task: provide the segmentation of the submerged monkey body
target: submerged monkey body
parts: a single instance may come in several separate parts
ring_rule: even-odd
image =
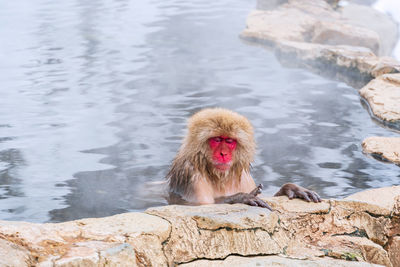
[[[250,165],[254,158],[256,148],[252,126],[248,119],[238,113],[222,108],[203,109],[192,116],[188,122],[188,131],[167,175],[170,197],[169,204],[180,204],[184,202],[192,204],[235,203],[242,203],[269,208],[268,204],[256,197],[261,191],[261,185],[257,187],[250,173]],[[293,191],[301,191],[314,193],[316,200],[320,200],[317,194],[292,184],[287,184],[276,194],[287,195],[291,198],[300,196]],[[314,196],[310,197],[315,201]]]

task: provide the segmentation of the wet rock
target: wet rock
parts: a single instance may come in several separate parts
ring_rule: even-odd
[[[375,209],[379,209],[379,213],[380,213],[386,216],[391,216],[393,212],[397,212],[397,206],[400,205],[400,186],[394,186],[390,187],[378,188],[366,190],[356,193],[344,198],[344,200],[351,200],[357,202],[362,202],[370,204]],[[378,213],[370,209],[367,210],[372,213]]]
[[[224,258],[231,254],[249,255],[266,254],[279,254],[282,248],[278,241],[271,238],[271,234],[275,231],[278,223],[278,219],[277,215],[264,208],[251,207],[243,205],[206,205],[198,207],[176,206],[170,206],[148,209],[147,213],[158,216],[170,222],[172,226],[172,231],[169,239],[163,248],[170,264],[189,262],[199,258],[216,259]]]
[[[313,25],[317,23],[317,19],[309,15],[305,14],[301,11],[293,8],[294,9],[281,9],[269,11],[254,11],[248,16],[246,24],[247,24],[247,28],[242,32],[241,36],[247,39],[256,40],[272,44],[277,43],[280,41],[295,41],[302,42],[307,38],[307,34],[312,30]]]
[[[359,27],[364,28],[371,30],[379,35],[380,43],[379,41],[380,46],[378,55],[383,56],[390,56],[397,42],[398,38],[398,32],[397,25],[391,18],[384,14],[370,7],[360,4],[356,4],[352,3],[342,7],[338,10],[340,13],[342,18],[348,23]]]
[[[288,212],[289,213],[295,213],[318,214],[328,214],[331,208],[331,204],[330,201],[324,201],[317,203],[312,203],[312,205],[305,205],[306,203],[305,201],[298,199],[293,199],[291,200],[286,197],[275,197],[271,198],[265,198],[273,209],[278,210],[282,213]]]
[[[360,95],[366,100],[374,116],[389,126],[395,128],[400,129],[400,74],[385,74],[375,79],[370,82],[359,91]]]
[[[398,236],[394,236],[389,242],[386,247],[387,250],[392,264],[394,266],[400,266],[400,237]]]
[[[250,257],[230,256],[223,260],[199,260],[189,263],[180,265],[187,267],[216,267],[225,266],[229,267],[234,266],[271,266],[292,267],[296,267],[300,266],[307,267],[372,267],[383,266],[362,262],[352,262],[340,260],[326,259],[302,260],[276,256],[266,256]]]
[[[364,153],[369,154],[375,158],[382,161],[391,162],[395,164],[400,166],[400,137],[368,137],[363,141],[362,145]]]
[[[334,237],[320,241],[319,245],[326,247],[327,255],[334,258],[347,260],[348,261],[364,261],[372,263],[379,264],[385,266],[393,266],[390,261],[387,251],[381,246],[364,237],[350,236],[334,236]]]
[[[384,188],[378,192],[386,197],[382,200],[365,197],[372,192],[356,194],[345,200],[325,200],[320,203],[308,203],[298,199],[290,200],[286,197],[273,197],[264,199],[274,208],[273,212],[266,209],[238,204],[233,205],[171,206],[152,208],[143,213],[128,213],[104,218],[88,219],[55,224],[41,224],[0,221],[0,253],[7,255],[14,255],[13,259],[3,259],[2,265],[32,266],[172,266],[182,264],[200,266],[207,264],[233,265],[237,266],[278,264],[282,266],[371,266],[375,264],[392,267],[399,262],[400,208],[400,188]]]
[[[387,252],[391,262],[392,266],[400,266],[400,237],[396,235],[400,234],[398,219],[399,221],[400,209],[400,186],[393,186],[391,187],[379,188],[362,191],[349,196],[345,199],[368,203],[374,205],[382,207],[385,211],[384,213],[390,212],[386,217],[392,217],[395,219],[391,219],[396,223],[390,225],[388,232],[393,237],[389,237],[387,242],[384,247]]]
[[[311,42],[316,43],[331,45],[341,45],[358,46],[365,47],[370,49],[376,54],[378,54],[380,45],[379,41],[379,37],[377,33],[368,29],[347,24],[343,23],[339,23],[330,21],[318,21],[314,26],[312,35]]]
[[[246,29],[242,32],[242,37],[255,40],[260,39],[263,41],[273,42],[277,43],[281,41],[295,41],[308,42],[332,45],[350,45],[367,47],[376,52],[379,50],[379,37],[377,33],[369,29],[352,25],[347,23],[341,17],[339,13],[334,11],[329,4],[322,0],[315,0],[313,1],[291,1],[287,4],[282,5],[275,9],[266,11],[254,11],[248,17],[246,23]]]
[[[0,266],[29,266],[34,260],[30,255],[28,249],[27,251],[24,247],[12,242],[2,239],[0,234]]]
[[[273,48],[278,57],[284,65],[305,67],[318,73],[331,76],[343,80],[355,86],[364,85],[373,78],[386,73],[400,72],[400,63],[394,59],[376,56],[382,51],[386,54],[391,47],[382,48],[382,43],[388,43],[375,31],[383,26],[364,26],[371,21],[366,22],[364,17],[352,20],[346,17],[346,11],[339,12],[335,10],[326,2],[322,0],[303,1],[297,0],[292,0],[273,9],[253,11],[248,17],[246,23],[246,28],[241,34],[242,38],[251,42],[260,43]],[[362,9],[372,9],[363,5]],[[394,38],[392,33],[390,38]]]
[[[283,65],[291,67],[303,67],[312,70],[317,73],[329,76],[336,79],[343,80],[356,87],[362,87],[373,78],[386,73],[398,72],[400,69],[400,64],[395,60],[391,58],[377,57],[367,48],[361,47],[338,45],[324,45],[301,42],[283,41],[275,45],[275,54]]]
[[[214,260],[223,259],[232,254],[237,254],[245,256],[258,255],[285,255],[291,258],[313,260],[317,257],[327,256],[340,259],[364,261],[392,267],[388,253],[383,247],[394,232],[388,229],[397,229],[391,219],[387,217],[392,211],[371,203],[351,201],[339,201],[333,200],[320,203],[308,203],[301,200],[289,200],[285,197],[265,198],[276,211],[271,213],[264,209],[238,205],[212,205],[197,207],[170,206],[151,209],[146,212],[162,217],[170,222],[173,227],[169,240],[165,244],[164,250],[170,264],[178,264],[195,261],[200,258]]]
[[[70,266],[116,266],[114,267],[123,266],[138,266],[136,259],[136,254],[133,248],[128,243],[116,245],[108,244],[104,242],[96,241],[91,241],[74,244],[76,245],[70,249],[67,254],[63,255],[61,259],[55,259],[46,261],[40,263],[40,266],[46,266],[47,264],[50,266],[61,266],[65,267]]]
[[[168,238],[170,231],[170,226],[168,222],[157,217],[142,213],[127,213],[99,219],[85,219],[69,222],[54,224],[37,224],[33,223],[0,221],[0,237],[23,248],[28,251],[31,258],[35,259],[40,266],[97,266],[106,261],[109,266],[118,266],[118,262],[122,260],[133,264],[126,264],[131,267],[135,264],[154,265],[166,265],[166,260],[162,251],[162,243]]]

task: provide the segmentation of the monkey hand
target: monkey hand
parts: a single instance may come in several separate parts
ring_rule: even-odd
[[[223,203],[232,204],[239,203],[246,204],[252,206],[262,207],[271,210],[273,209],[266,202],[256,196],[262,192],[263,185],[259,184],[258,186],[249,193],[238,193],[230,196],[217,198],[215,201],[217,203]]]
[[[306,200],[307,202],[311,202],[312,201],[316,203],[321,201],[321,199],[319,195],[315,192],[302,187],[295,184],[290,183],[283,185],[281,188],[274,196],[288,196],[289,199],[298,198],[300,198]]]

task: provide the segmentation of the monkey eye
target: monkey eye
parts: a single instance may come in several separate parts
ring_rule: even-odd
[[[212,140],[219,143],[220,141],[221,143],[223,139],[220,137],[216,137],[212,138]]]
[[[226,137],[225,142],[229,144],[234,143],[235,140],[231,138],[227,138]]]

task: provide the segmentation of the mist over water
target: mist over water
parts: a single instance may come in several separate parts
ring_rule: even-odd
[[[216,106],[230,108],[248,117],[255,127],[258,146],[258,154],[252,170],[256,182],[263,183],[265,195],[272,195],[284,182],[294,182],[317,191],[324,197],[342,197],[366,188],[387,186],[399,183],[400,174],[397,166],[379,162],[363,155],[360,144],[365,137],[373,135],[397,135],[373,122],[361,104],[357,91],[343,83],[329,80],[300,69],[287,69],[281,66],[270,51],[247,44],[239,39],[238,35],[244,27],[247,14],[255,7],[255,2],[246,0],[206,1],[202,0],[130,1],[72,1],[25,0],[21,1],[3,1],[0,5],[0,32],[2,39],[0,48],[0,219],[41,222],[50,221],[56,222],[88,217],[100,217],[165,204],[162,181],[185,133],[184,129],[187,118],[200,108]]]

